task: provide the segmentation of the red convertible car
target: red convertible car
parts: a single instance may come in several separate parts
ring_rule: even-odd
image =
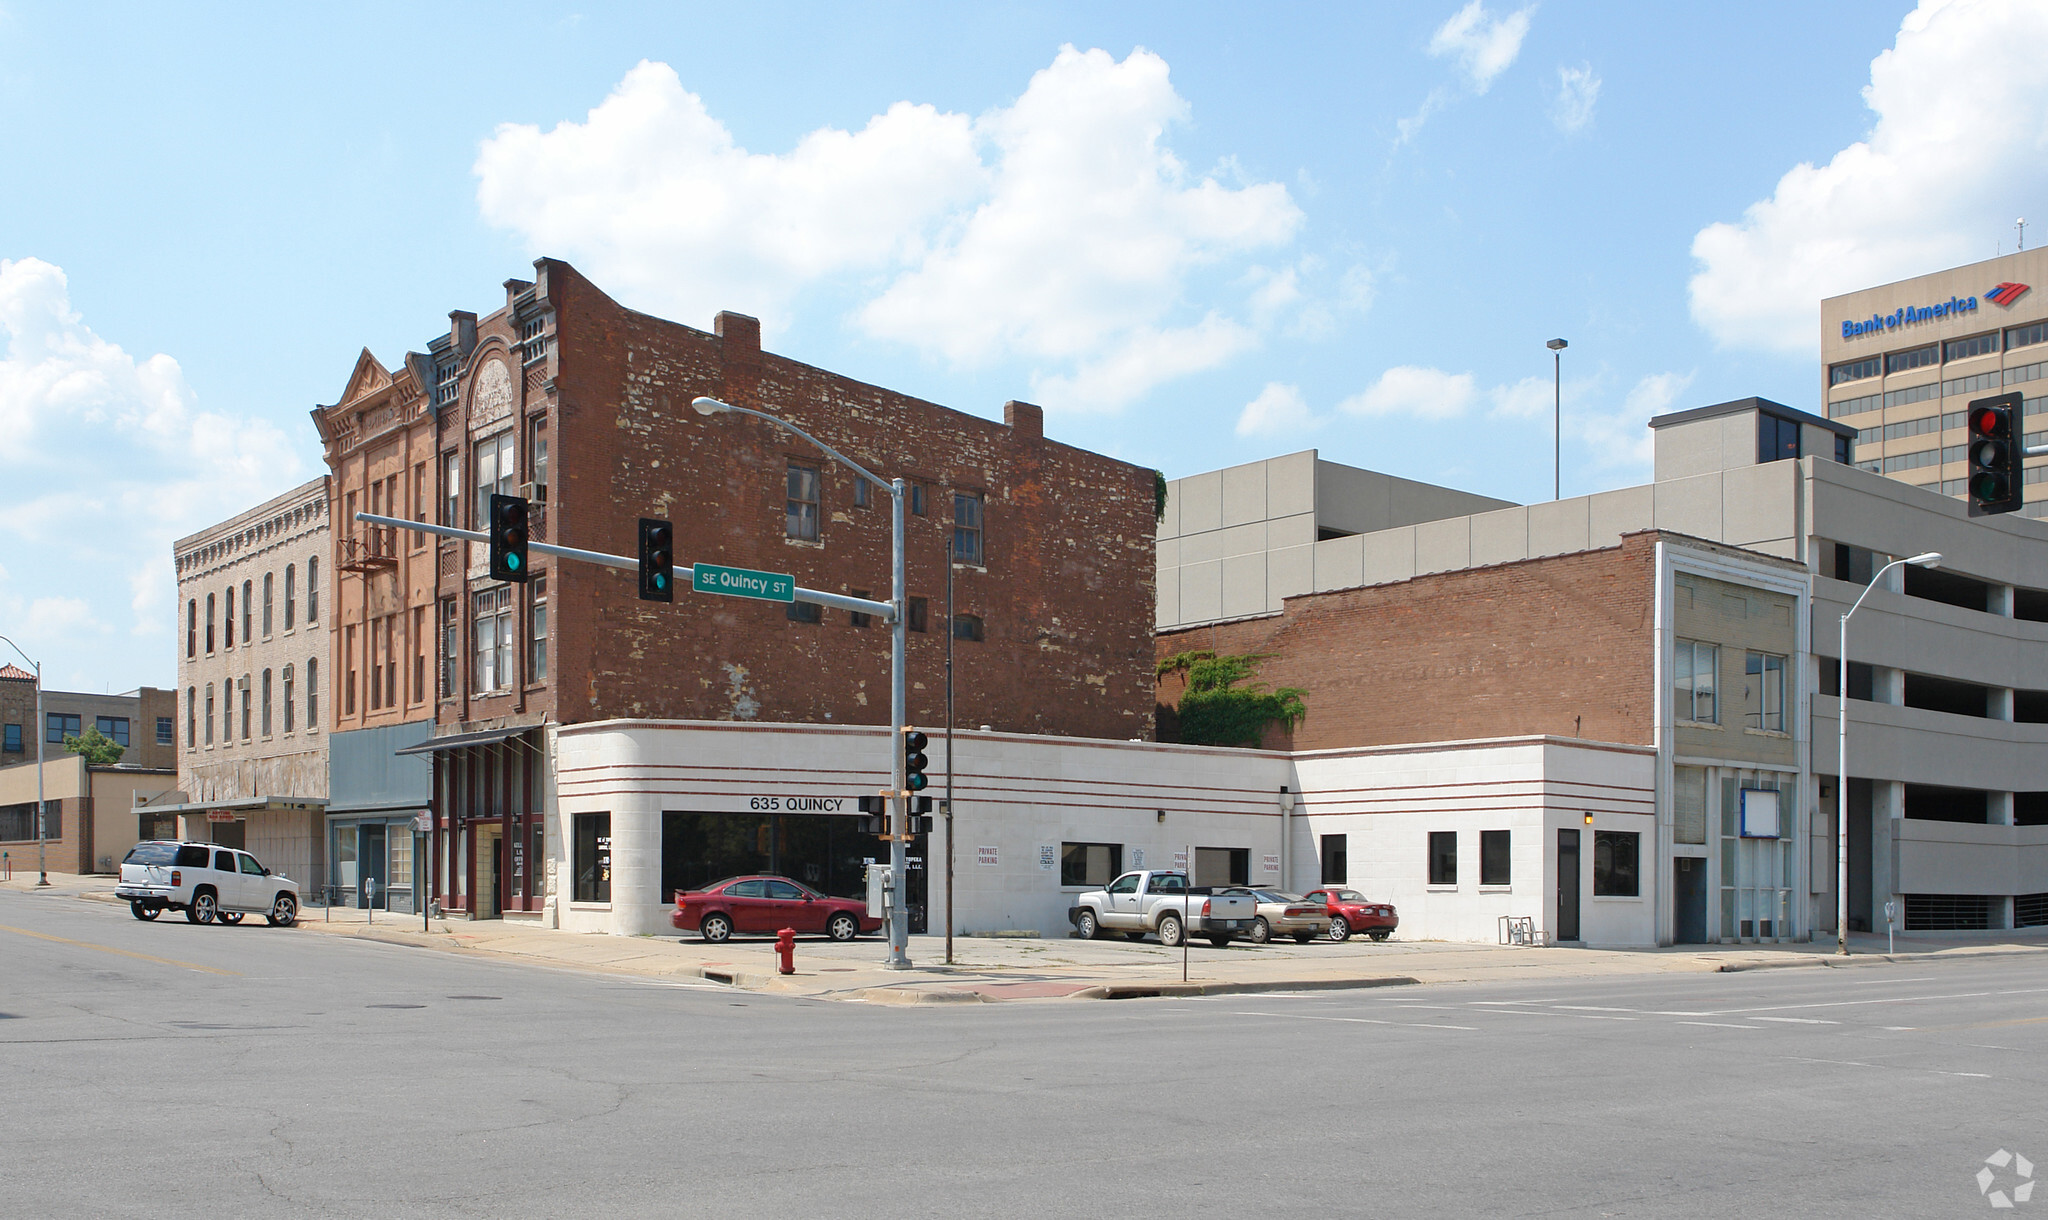
[[[762,875],[724,879],[694,890],[675,892],[671,923],[680,930],[697,930],[705,942],[723,943],[736,933],[774,934],[786,926],[800,933],[823,933],[835,941],[850,941],[861,933],[879,931],[882,921],[868,915],[863,901],[830,897],[786,877]]]
[[[1313,904],[1324,904],[1330,916],[1329,938],[1334,941],[1345,941],[1354,933],[1364,933],[1376,941],[1385,941],[1398,927],[1396,908],[1392,904],[1372,902],[1357,890],[1337,887],[1328,887],[1309,892],[1302,901]]]

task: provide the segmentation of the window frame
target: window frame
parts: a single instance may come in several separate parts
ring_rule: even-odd
[[[982,568],[986,567],[985,540],[985,496],[983,492],[956,489],[953,494],[954,510],[950,556],[953,563]],[[969,543],[968,549],[963,552],[962,541]],[[963,520],[963,515],[971,517],[971,521]]]
[[[1068,841],[1061,844],[1059,862],[1060,882],[1061,887],[1105,888],[1122,875],[1123,844]],[[1107,875],[1095,881],[1095,870],[1088,867],[1092,853],[1098,849],[1105,854],[1108,865]]]
[[[787,460],[785,483],[785,539],[808,543],[822,542],[822,468],[816,463],[791,458]],[[807,489],[810,494],[807,500],[802,493]]]
[[[263,639],[271,638],[274,633],[274,608],[275,576],[274,572],[265,572],[263,583],[263,602],[261,619]]]
[[[1757,711],[1752,712],[1745,707],[1745,727],[1773,733],[1784,733],[1788,657],[1748,649],[1745,654],[1745,685],[1753,674],[1757,679]],[[1757,721],[1753,724],[1749,723],[1752,717]]]
[[[285,571],[284,621],[283,628],[286,633],[292,632],[296,626],[296,608],[297,582],[296,564],[287,564]]]
[[[952,618],[951,629],[951,638],[958,641],[981,642],[985,641],[985,622],[979,615],[956,613]]]
[[[1427,885],[1431,887],[1454,888],[1458,886],[1458,832],[1454,830],[1427,832],[1426,860],[1427,864]]]
[[[1593,854],[1593,893],[1595,897],[1641,898],[1640,859],[1640,832],[1596,829],[1594,833]],[[1625,845],[1627,850],[1626,868],[1620,867],[1621,861],[1615,850]],[[1603,868],[1603,847],[1607,848]]]
[[[1348,884],[1348,834],[1322,834],[1318,846],[1320,885],[1325,886]]]
[[[317,622],[319,618],[318,585],[319,559],[315,556],[308,559],[307,567],[306,596],[306,621],[309,625]]]
[[[46,712],[46,726],[45,744],[53,744],[62,745],[65,737],[80,735],[83,731],[82,714],[74,713]]]
[[[1480,830],[1480,888],[1508,888],[1512,886],[1512,831],[1508,829]]]
[[[492,494],[513,495],[517,493],[518,458],[515,430],[508,427],[474,442],[471,446],[472,473],[477,478],[473,520],[481,527],[488,519],[489,498]],[[491,475],[489,481],[484,478],[487,468]],[[487,452],[490,459],[487,467],[485,459]]]
[[[572,901],[584,903],[609,903],[611,899],[611,814],[607,812],[575,813],[572,828]],[[587,864],[589,876],[585,876]]]
[[[25,737],[23,725],[16,723],[7,723],[0,731],[0,752],[9,753],[25,753]]]
[[[1720,645],[1705,641],[1682,639],[1675,642],[1673,671],[1671,680],[1674,719],[1698,725],[1720,725],[1720,702],[1718,698],[1718,664]],[[1702,649],[1709,655],[1709,663],[1704,671],[1698,665]],[[1703,692],[1698,679],[1702,671],[1710,678]],[[1699,714],[1703,700],[1707,703],[1709,715],[1702,718]]]

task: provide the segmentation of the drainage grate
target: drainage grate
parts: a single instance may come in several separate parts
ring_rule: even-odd
[[[1908,894],[1904,896],[1905,910],[1905,931],[1985,930],[1990,926],[1989,897],[1980,895],[1942,895]]]
[[[2048,926],[2048,893],[2033,894],[2014,896],[2014,927],[2025,927]]]

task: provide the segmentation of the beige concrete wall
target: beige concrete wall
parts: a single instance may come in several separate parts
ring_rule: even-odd
[[[1681,571],[1673,576],[1673,631],[1676,638],[1718,645],[1718,724],[1676,720],[1672,729],[1677,754],[1747,765],[1796,768],[1798,761],[1794,740],[1799,694],[1799,641],[1796,621],[1797,599],[1784,593],[1726,582]],[[1750,727],[1753,718],[1761,720],[1760,689],[1745,671],[1749,651],[1774,654],[1785,659],[1781,731]]]
[[[2031,894],[2048,892],[2048,828],[1965,824],[1903,819],[1894,822],[1897,888],[1899,893],[1983,895]]]

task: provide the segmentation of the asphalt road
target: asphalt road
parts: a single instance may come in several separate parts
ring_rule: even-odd
[[[2048,960],[2031,954],[1966,962],[1156,1000],[891,1007],[796,999],[545,969],[291,931],[135,922],[118,906],[0,892],[0,1216],[524,1217],[659,1213],[686,1216],[1559,1216],[1961,1216],[1994,1214],[1975,1176],[2000,1148],[2048,1164]],[[2009,1193],[2023,1180],[2009,1161],[1988,1188]]]

